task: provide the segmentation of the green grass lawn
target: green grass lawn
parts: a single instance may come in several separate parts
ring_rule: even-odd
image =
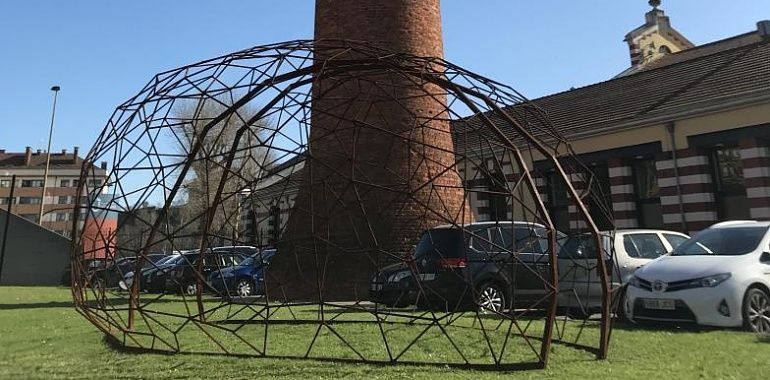
[[[465,370],[440,366],[375,365],[297,359],[245,358],[197,354],[170,355],[122,352],[109,345],[98,330],[73,309],[69,290],[61,288],[38,288],[0,287],[0,379],[13,378],[298,378],[442,378],[541,378],[545,377],[574,378],[720,378],[753,379],[767,378],[770,373],[770,342],[760,340],[754,334],[727,330],[690,331],[672,328],[655,330],[618,326],[614,329],[609,360],[596,362],[591,353],[557,344],[553,346],[548,369],[503,373]],[[275,354],[294,354],[292,348],[308,346],[296,343],[308,338],[305,326],[295,328],[299,333],[286,330],[272,336]],[[328,334],[313,351],[314,356],[344,356],[348,350]],[[429,360],[435,356],[442,361],[441,340],[431,341],[430,337],[413,353],[415,360]],[[481,357],[485,356],[484,345],[470,337],[457,333],[458,344]],[[362,352],[378,352],[381,343],[367,339],[355,339],[354,345]],[[590,338],[596,329],[587,329],[585,334]],[[397,345],[401,336],[394,336],[393,340]],[[342,330],[355,328],[339,325]]]

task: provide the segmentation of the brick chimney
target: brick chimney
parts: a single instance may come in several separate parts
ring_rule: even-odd
[[[73,155],[72,162],[73,164],[77,164],[78,160],[79,147],[77,146],[76,145],[73,149]]]
[[[465,215],[471,216],[465,205],[461,179],[455,171],[446,169],[455,163],[449,122],[431,120],[433,116],[442,114],[447,100],[439,95],[441,91],[429,84],[420,84],[389,72],[359,72],[357,78],[341,83],[335,78],[321,78],[314,83],[313,94],[325,96],[313,99],[309,143],[314,158],[305,165],[305,174],[279,246],[282,258],[271,265],[272,286],[268,286],[274,299],[319,301],[318,282],[323,289],[322,301],[348,301],[366,298],[370,279],[377,270],[375,262],[387,261],[410,252],[424,229],[452,222],[465,207]],[[362,40],[393,52],[424,56],[443,57],[443,49],[439,0],[316,0],[315,40]],[[318,44],[315,56],[321,58],[332,57],[337,51],[320,49]],[[424,181],[437,175],[434,186],[424,186]],[[352,183],[350,176],[354,171],[362,182]],[[325,264],[322,272],[318,272],[318,262]]]
[[[25,166],[29,166],[31,162],[32,152],[32,148],[29,146],[28,145],[25,149],[24,164]]]
[[[757,22],[757,33],[764,39],[770,39],[770,20],[764,20]]]

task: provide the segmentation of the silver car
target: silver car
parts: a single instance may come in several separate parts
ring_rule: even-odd
[[[570,315],[584,317],[601,309],[602,290],[594,238],[590,235],[575,235],[561,241],[558,256],[559,282],[559,306]],[[606,261],[611,275],[611,288],[616,296],[614,302],[621,305],[625,287],[635,271],[657,257],[668,253],[690,238],[686,235],[675,231],[644,229],[626,229],[628,230],[605,231],[601,232],[602,248],[602,255]]]

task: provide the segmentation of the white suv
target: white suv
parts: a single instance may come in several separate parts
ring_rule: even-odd
[[[670,254],[655,260],[637,271],[630,283],[624,305],[627,316],[633,320],[649,320],[683,322],[693,322],[704,325],[731,327],[743,326],[761,333],[770,333],[770,222],[742,221],[732,221],[717,224],[699,233],[690,240],[682,244]]]

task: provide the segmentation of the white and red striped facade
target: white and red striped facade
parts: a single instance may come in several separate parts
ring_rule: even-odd
[[[756,139],[743,139],[739,144],[746,189],[746,193],[750,207],[749,211],[751,218],[760,219],[770,219],[770,144]]]
[[[661,144],[647,144],[641,148],[612,150],[591,153],[591,162],[585,162],[588,168],[602,167],[606,168],[609,193],[603,195],[605,202],[611,206],[612,217],[615,228],[662,228],[692,234],[727,218],[720,213],[720,209],[731,208],[731,212],[745,215],[753,219],[770,219],[770,143],[761,136],[747,138],[743,137],[748,129],[736,129],[735,137],[731,139],[731,131],[720,132],[723,142],[718,144],[692,146],[674,151],[662,151]],[[713,151],[728,146],[738,149],[743,176],[742,181],[745,191],[745,202],[733,202],[734,198],[721,200],[718,194],[718,170]],[[637,184],[634,163],[642,159],[653,160],[658,192],[657,198],[646,201],[654,204],[652,210],[659,210],[657,217],[644,220],[640,206],[642,201]],[[535,163],[534,180],[536,188],[548,208],[553,209],[555,201],[548,176],[554,173]],[[552,213],[551,218],[567,218],[569,222],[555,220],[556,224],[573,231],[583,230],[587,227],[575,204],[571,202],[566,208],[566,214]],[[494,219],[490,213],[489,200],[471,196],[471,204],[476,219],[480,221]],[[572,184],[579,194],[586,191],[586,176],[570,174]],[[506,179],[511,183],[515,182],[515,174],[506,168]],[[735,208],[746,208],[742,212]],[[605,159],[595,159],[604,155]],[[589,210],[591,205],[585,202]],[[508,213],[507,218],[513,217]]]

